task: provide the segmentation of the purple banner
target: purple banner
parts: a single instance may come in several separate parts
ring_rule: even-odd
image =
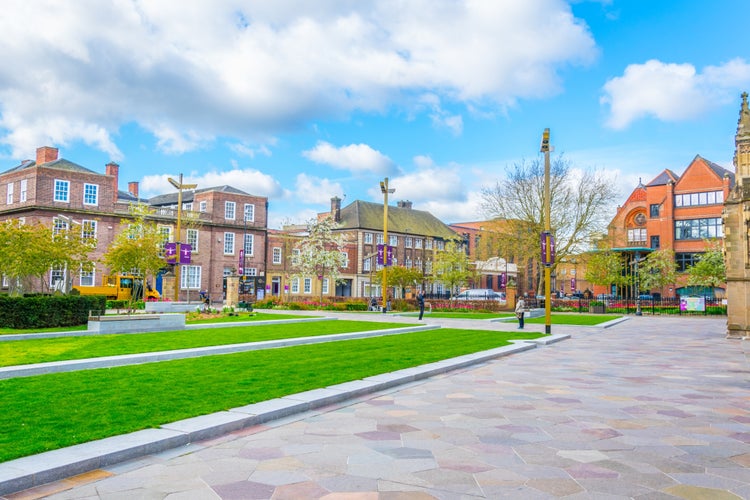
[[[165,257],[168,264],[176,264],[176,243],[165,243],[164,246]]]
[[[190,244],[180,244],[180,265],[189,265],[191,262],[191,256],[192,248]]]

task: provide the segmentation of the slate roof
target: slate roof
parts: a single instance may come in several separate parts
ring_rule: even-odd
[[[195,194],[213,191],[216,191],[249,196],[249,194],[239,189],[227,185],[191,190],[182,192],[182,203],[188,203],[193,202]],[[148,198],[148,204],[158,206],[171,205],[176,205],[178,200],[178,192],[174,192],[155,196],[149,199]]]
[[[669,169],[666,169],[663,171],[646,186],[666,185],[667,183],[671,181],[676,183],[679,179],[679,176]]]
[[[428,212],[415,209],[388,205],[388,232],[404,233],[448,239],[454,239],[458,238],[457,234],[448,226]],[[341,209],[340,229],[361,229],[377,231],[383,231],[383,204],[357,200]]]
[[[65,159],[61,158],[50,162],[43,163],[39,165],[48,168],[52,168],[74,172],[90,174],[104,175]],[[36,162],[32,160],[24,160],[21,164],[8,170],[3,173],[8,173],[18,171],[37,166]]]

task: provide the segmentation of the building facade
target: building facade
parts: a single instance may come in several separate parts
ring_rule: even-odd
[[[84,273],[66,269],[61,277],[56,270],[51,270],[50,283],[59,288],[57,284],[88,286],[100,284],[102,276],[111,273],[99,261],[129,218],[131,205],[144,202],[153,209],[152,219],[164,233],[165,241],[176,242],[177,203],[178,193],[171,193],[145,200],[139,197],[138,182],[128,182],[128,191],[118,190],[120,167],[114,163],[107,164],[103,174],[58,157],[58,149],[51,147],[42,147],[37,150],[36,160],[27,160],[0,175],[0,196],[4,195],[5,204],[0,204],[0,220],[15,219],[30,223],[39,222],[47,226],[67,228],[76,223],[86,235],[96,239],[97,245],[91,256],[94,271]],[[207,291],[214,300],[222,300],[226,276],[237,272],[252,276],[264,276],[266,258],[267,198],[248,194],[228,186],[183,191],[180,242],[192,246],[191,262],[179,267],[181,277],[178,298],[184,300],[197,297],[200,291]],[[156,288],[163,294],[161,275],[154,277]],[[165,274],[171,270],[165,264]]]
[[[627,272],[637,275],[639,262],[651,252],[661,249],[670,249],[674,251],[679,278],[678,282],[659,290],[614,289],[598,286],[593,291],[621,296],[634,296],[640,293],[656,293],[664,297],[674,297],[699,292],[686,284],[687,278],[685,273],[700,257],[706,249],[707,241],[721,241],[724,235],[722,216],[724,204],[734,184],[734,173],[697,155],[680,176],[667,168],[645,186],[640,182],[623,205],[619,207],[608,228],[611,248],[625,256]],[[719,288],[709,292],[722,297],[725,289]],[[701,290],[702,295],[708,291]]]

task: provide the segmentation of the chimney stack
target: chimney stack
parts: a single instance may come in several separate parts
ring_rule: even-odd
[[[58,149],[51,147],[46,146],[37,148],[36,153],[36,164],[38,165],[54,161],[58,159]]]
[[[341,213],[340,215],[341,207],[341,199],[337,197],[331,197],[331,214],[335,222],[341,222]]]
[[[116,202],[118,194],[118,188],[119,166],[117,163],[111,162],[105,165],[105,174],[113,177],[113,198]]]
[[[397,203],[397,207],[402,208],[411,209],[412,207],[412,202],[408,200],[402,200],[398,202]]]
[[[139,183],[136,181],[132,181],[128,183],[128,192],[136,198],[138,198],[139,194]]]

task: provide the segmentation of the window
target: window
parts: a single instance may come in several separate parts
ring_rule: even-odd
[[[657,234],[657,236],[651,236],[650,239],[650,248],[655,249],[661,248],[660,247],[660,238]]]
[[[372,268],[371,264],[372,260],[371,258],[368,258],[363,261],[363,271],[366,272],[370,272]]]
[[[161,234],[163,242],[167,242],[171,240],[172,227],[168,226],[158,226],[158,232]]]
[[[364,233],[364,243],[367,244],[372,244],[373,242],[373,234],[371,233],[366,233],[368,232]]]
[[[390,235],[389,238],[389,246],[393,246],[394,247],[398,246],[398,237],[394,235]]]
[[[180,266],[181,274],[180,285],[181,289],[192,289],[199,290],[201,287],[201,266],[185,265]]]
[[[26,202],[27,200],[27,179],[22,179],[20,182],[20,202]]]
[[[13,203],[14,187],[14,183],[10,182],[12,183],[8,183],[7,188],[7,198],[6,203],[10,205],[11,204]]]
[[[282,262],[282,249],[279,247],[274,247],[272,250],[272,263],[275,264],[281,264]]]
[[[244,237],[244,249],[245,255],[246,257],[251,256],[253,255],[254,247],[254,235],[252,234],[245,234]]]
[[[193,206],[192,202],[185,202],[187,203],[183,203],[183,210],[188,211],[192,211],[193,207]]]
[[[56,179],[54,182],[54,201],[61,202],[69,202],[69,181],[59,180]]]
[[[296,248],[292,250],[292,264],[295,265],[299,265],[300,261],[300,257],[301,253],[300,249]]]
[[[65,275],[65,269],[61,267],[56,268],[52,268],[50,275],[50,288],[56,290],[62,291],[64,289]]]
[[[412,248],[413,244],[413,238],[411,237],[405,237],[405,247],[408,248]]]
[[[68,224],[65,220],[58,218],[53,218],[53,236],[56,236],[68,229]]]
[[[84,205],[98,205],[98,185],[85,183],[84,186],[83,201]]]
[[[420,249],[422,248],[422,244],[423,240],[420,238],[416,238],[415,241],[415,247],[416,249]]]
[[[649,216],[652,218],[658,218],[659,216],[659,211],[660,205],[658,204],[651,204],[649,207]]]
[[[723,228],[721,218],[707,218],[703,219],[680,220],[675,221],[675,240],[693,239],[716,238],[723,237]]]
[[[253,268],[246,268],[244,269],[245,273],[243,273],[247,276],[257,276],[257,268],[251,267]]]
[[[328,294],[329,292],[329,278],[324,278],[322,282],[322,293],[324,294]]]
[[[235,202],[230,201],[226,201],[228,202],[225,202],[225,219],[228,220],[234,220],[235,218],[235,209],[236,205]]]
[[[405,261],[405,267],[407,268],[411,268],[413,267],[412,260],[410,256],[406,256]]]
[[[349,258],[348,253],[344,251],[345,252],[340,252],[341,254],[341,267],[346,269],[349,265]]]
[[[86,239],[95,239],[97,232],[97,221],[93,220],[82,220],[82,237]]]
[[[675,207],[681,207],[694,206],[716,204],[722,204],[724,201],[724,195],[723,191],[710,191],[708,192],[678,194],[674,195]]]
[[[229,267],[224,267],[223,270],[223,277],[231,276],[232,274],[232,269]]]
[[[382,233],[379,233],[377,236],[377,244],[383,244],[384,242],[384,238]]]
[[[253,222],[254,220],[254,205],[252,204],[245,204],[244,207],[244,221],[247,222]]]
[[[224,255],[234,255],[234,248],[235,234],[230,232],[224,232]]]
[[[186,234],[186,243],[191,246],[191,252],[197,253],[199,251],[198,247],[199,239],[199,233],[197,229],[187,229]]]
[[[80,286],[94,286],[95,282],[95,277],[93,269],[86,271],[82,269],[80,272]]]
[[[305,277],[303,281],[303,293],[308,294],[312,293],[312,279],[308,277]]]
[[[682,272],[686,271],[696,263],[697,263],[702,255],[701,253],[675,253],[675,259],[677,271]]]
[[[299,278],[294,278],[292,279],[291,288],[291,293],[298,294],[299,292]]]
[[[437,250],[444,250],[444,241],[442,240],[437,240],[435,245]]]
[[[430,250],[433,248],[433,241],[430,239],[426,239],[425,242],[425,249]]]
[[[629,243],[636,242],[645,242],[647,237],[647,233],[645,228],[638,228],[634,229],[628,229],[627,233],[628,241]]]

